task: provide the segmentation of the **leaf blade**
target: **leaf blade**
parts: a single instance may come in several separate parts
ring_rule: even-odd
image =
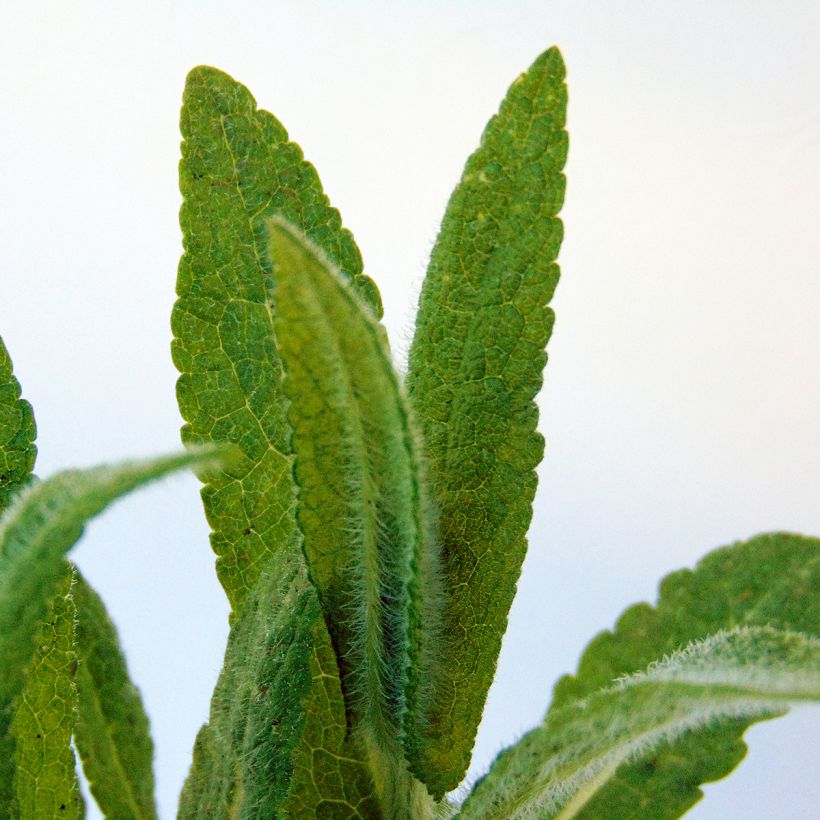
[[[12,363],[6,347],[0,337],[0,515],[4,511],[14,494],[27,483],[34,466],[37,451],[34,443],[36,436],[36,426],[32,408],[29,402],[21,398],[20,385],[13,373]]]
[[[466,818],[500,816],[513,818],[585,816],[586,803],[599,794],[619,768],[699,730],[721,721],[730,726],[778,716],[796,703],[820,700],[820,638],[766,627],[740,627],[691,644],[674,655],[583,700],[574,700],[549,713],[543,725],[529,733],[518,744],[500,755],[487,777],[478,783],[459,816]],[[604,816],[611,816],[615,804],[607,801]]]
[[[56,591],[48,605],[46,618],[38,625],[36,647],[23,689],[16,701],[10,731],[14,741],[14,800],[10,814],[24,818],[51,817],[79,818],[85,815],[77,781],[75,756],[70,744],[74,728],[77,699],[75,676],[77,665],[74,637],[76,610],[72,596],[73,574],[71,567],[66,564]]]
[[[77,613],[76,648],[79,663],[77,677],[77,721],[74,733],[76,746],[93,796],[105,816],[141,820],[152,820],[157,817],[154,802],[153,747],[148,722],[138,690],[131,682],[116,631],[99,596],[77,570],[72,593]]]
[[[299,519],[310,576],[316,587],[339,664],[351,730],[367,734],[363,744],[375,754],[374,771],[386,766],[387,772],[376,784],[389,784],[390,797],[382,794],[389,817],[406,808],[408,798],[398,783],[413,791],[398,745],[406,713],[415,717],[426,693],[422,682],[435,672],[435,624],[441,603],[438,597],[438,546],[410,410],[392,366],[383,331],[372,312],[314,245],[286,221],[269,221],[271,259],[275,286],[275,328],[285,371],[283,386],[289,402],[288,418],[292,426],[296,481],[299,487]]]
[[[347,740],[344,709],[335,661],[316,594],[309,580],[300,545],[296,540],[275,552],[232,624],[223,670],[213,696],[209,721],[197,738],[194,761],[180,801],[180,818],[215,817],[320,816],[322,805],[340,805],[348,800],[351,817],[376,818],[380,815],[365,763]]]
[[[188,74],[180,123],[183,135],[180,183],[184,201],[180,216],[185,251],[179,266],[176,304],[172,315],[174,363],[180,372],[177,388],[180,410],[186,422],[181,434],[186,442],[231,441],[239,445],[244,455],[231,471],[213,475],[201,491],[217,556],[217,573],[235,612],[250,589],[269,555],[296,533],[295,500],[288,429],[281,392],[281,365],[275,343],[269,302],[270,272],[264,258],[265,240],[263,222],[266,214],[279,213],[304,230],[344,272],[379,315],[382,307],[375,285],[363,275],[361,257],[350,232],[342,227],[338,212],[330,206],[313,166],[303,160],[301,151],[274,116],[260,109],[246,88],[218,70],[201,65]]]
[[[44,619],[50,597],[56,590],[62,576],[61,559],[82,534],[83,525],[120,496],[148,482],[185,467],[208,468],[220,462],[212,447],[197,451],[111,466],[105,465],[84,470],[67,470],[30,486],[16,497],[0,521],[0,663],[7,672],[0,679],[0,702],[10,702],[21,689],[25,669],[32,655],[37,624]]]
[[[533,400],[539,389],[554,314],[547,306],[558,280],[556,259],[562,236],[562,225],[556,215],[563,200],[566,150],[564,66],[557,49],[549,49],[512,86],[497,115],[489,122],[478,150],[468,160],[462,180],[450,200],[421,293],[416,330],[409,357],[408,392],[421,422],[440,514],[446,585],[449,591],[444,633],[453,637],[447,652],[449,667],[425,722],[427,729],[419,743],[409,750],[412,769],[438,795],[456,786],[466,770],[478,724],[492,677],[523,557],[543,440],[536,432],[537,412]]]
[[[590,697],[620,677],[634,673],[691,642],[702,640],[715,632],[743,627],[768,627],[814,635],[820,634],[820,539],[783,533],[769,533],[710,552],[694,569],[674,572],[661,581],[659,601],[654,607],[644,604],[633,605],[622,614],[612,632],[603,632],[593,639],[583,654],[576,675],[559,679],[546,721],[555,712]],[[615,811],[619,818],[677,818],[701,798],[700,784],[726,776],[742,759],[746,749],[741,737],[752,721],[739,717],[715,727],[705,726],[695,735],[684,735],[638,763],[625,763],[581,809],[578,815],[589,820],[609,817]]]

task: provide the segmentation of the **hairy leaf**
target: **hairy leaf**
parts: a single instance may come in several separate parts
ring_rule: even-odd
[[[77,621],[76,633],[78,710],[75,731],[75,741],[92,794],[105,816],[125,820],[146,820],[156,817],[153,794],[154,781],[152,765],[153,749],[148,722],[138,691],[131,682],[114,625],[110,621],[102,601],[78,572],[71,592],[76,607]]]
[[[7,506],[11,498],[27,480],[33,468],[36,456],[36,447],[34,443],[36,432],[35,422],[31,405],[21,397],[19,384],[13,375],[12,362],[1,337],[0,340],[0,515]]]
[[[455,787],[464,775],[496,662],[525,551],[536,480],[535,468],[543,454],[543,438],[536,432],[537,410],[533,400],[540,388],[554,314],[547,306],[558,280],[557,255],[563,231],[557,215],[563,200],[565,181],[561,171],[567,155],[565,70],[559,52],[553,48],[541,55],[512,86],[497,115],[489,121],[478,150],[469,158],[461,181],[450,199],[421,294],[416,329],[409,357],[408,392],[423,429],[440,514],[446,589],[449,597],[444,623],[449,644],[443,654],[446,669],[419,738],[409,749],[412,769],[437,794]]]
[[[172,315],[174,362],[181,374],[177,389],[185,442],[230,441],[239,445],[244,456],[231,470],[210,476],[202,494],[217,559],[217,573],[235,612],[252,586],[270,554],[291,540],[296,529],[289,430],[281,390],[281,365],[275,342],[269,299],[270,275],[264,256],[266,239],[263,217],[278,213],[299,227],[337,264],[377,314],[381,311],[379,294],[371,281],[362,274],[361,256],[348,230],[342,228],[338,212],[330,206],[314,168],[303,160],[301,149],[289,140],[284,127],[269,113],[259,110],[248,90],[225,74],[210,67],[198,67],[188,74],[180,124],[183,136],[180,186],[184,199],[180,217],[185,252],[180,262],[177,285],[178,300]]]
[[[620,676],[645,667],[651,661],[717,631],[743,625],[768,625],[820,636],[820,539],[774,532],[709,553],[694,569],[674,572],[661,582],[657,607],[641,604],[624,611],[613,632],[604,632],[593,640],[581,659],[577,676],[561,679],[555,689],[553,709],[575,698],[585,697]],[[698,785],[726,776],[740,761],[747,750],[741,736],[750,722],[740,719],[723,727],[714,727],[662,749],[641,763],[623,766],[616,777],[581,811],[584,818],[607,818],[610,805],[631,806],[631,813],[622,809],[623,818],[677,818],[703,796]]]
[[[384,782],[395,788],[405,766],[396,743],[405,709],[417,708],[423,694],[422,683],[435,674],[436,647],[438,558],[430,503],[421,471],[413,423],[390,358],[383,330],[354,290],[315,246],[282,220],[269,221],[275,288],[275,328],[285,371],[284,389],[290,404],[288,417],[292,426],[296,477],[299,488],[298,514],[310,576],[316,586],[339,663],[352,728],[366,732],[379,761],[373,768],[386,767]],[[397,792],[394,804],[406,807],[408,796]],[[383,795],[389,816],[397,816],[391,799]]]
[[[72,595],[73,568],[62,562],[62,576],[57,585],[56,593],[48,603],[45,620],[37,626],[36,650],[21,694],[17,699],[11,724],[16,768],[14,775],[14,795],[10,809],[11,816],[25,818],[76,818],[85,816],[77,782],[75,756],[70,744],[75,722],[77,699],[75,680],[77,661],[74,642],[76,612]],[[6,816],[3,808],[0,804],[0,816]]]
[[[513,747],[501,754],[485,779],[479,781],[460,815],[464,818],[567,818],[580,816],[586,803],[614,776],[620,765],[646,756],[685,735],[697,740],[700,729],[725,721],[730,726],[781,715],[794,703],[820,700],[820,638],[763,627],[739,627],[695,643],[652,666],[643,673],[621,679],[615,686],[550,711],[543,725],[529,733]],[[633,816],[633,808],[611,802],[601,803],[600,817]],[[644,810],[640,817],[658,816]]]
[[[213,696],[209,723],[200,731],[195,748],[193,765],[181,797],[180,818],[381,817],[365,763],[346,738],[345,716],[335,659],[315,591],[308,578],[300,543],[295,539],[275,552],[233,623],[222,673]]]
[[[27,488],[16,497],[0,521],[0,669],[0,704],[11,704],[22,689],[25,671],[34,655],[37,626],[45,620],[50,602],[65,575],[62,557],[80,537],[84,523],[99,513],[118,497],[146,483],[183,467],[207,468],[219,463],[212,448],[199,451],[112,466],[107,465],[83,470],[67,470]]]
[[[404,705],[404,683],[408,662],[408,590],[414,557],[436,561],[428,499],[419,475],[418,458],[409,412],[391,364],[382,328],[320,252],[285,223],[271,220],[270,255],[275,264],[275,325],[286,374],[284,386],[289,401],[299,494],[299,515],[311,577],[317,586],[329,629],[343,666],[343,683],[350,674],[355,678],[348,683],[360,715],[367,713],[375,723],[387,716],[388,722],[397,723]]]

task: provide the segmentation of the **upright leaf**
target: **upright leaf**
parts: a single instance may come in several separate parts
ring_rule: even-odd
[[[450,199],[421,294],[416,329],[409,357],[408,392],[423,429],[440,514],[447,604],[443,630],[449,641],[443,656],[446,667],[419,742],[409,750],[412,769],[437,795],[455,787],[465,773],[497,657],[525,551],[536,480],[535,468],[543,454],[543,440],[536,430],[537,410],[533,401],[540,387],[554,314],[547,306],[558,280],[557,255],[563,232],[558,217],[566,184],[561,172],[567,155],[565,70],[559,52],[553,48],[541,55],[511,87],[497,115],[489,121],[478,150],[469,158],[461,181]]]
[[[36,457],[36,428],[32,406],[22,398],[20,386],[13,374],[12,362],[3,341],[0,337],[0,517],[5,510],[13,496],[28,483]],[[13,706],[11,696],[0,689],[0,817],[4,808],[10,806],[13,798],[13,788],[15,765],[14,740],[9,728]]]
[[[77,705],[75,678],[77,659],[74,644],[74,632],[76,611],[71,593],[72,569],[63,563],[63,571],[56,592],[48,602],[46,619],[38,625],[36,647],[23,690],[16,702],[11,727],[16,765],[14,777],[14,798],[10,810],[11,816],[26,818],[77,818],[85,815],[77,783],[75,758],[71,745]],[[0,806],[0,816],[4,816],[3,806]]]
[[[406,777],[401,753],[396,744],[406,709],[414,720],[424,695],[423,683],[435,674],[437,649],[435,630],[440,604],[437,596],[438,546],[410,414],[390,359],[383,330],[353,289],[316,247],[283,221],[270,220],[270,253],[274,265],[276,334],[285,371],[284,390],[290,403],[288,417],[292,426],[296,478],[299,489],[298,513],[310,575],[316,586],[339,663],[352,728],[364,734],[374,770],[386,769],[382,782],[392,789],[403,776],[410,791],[415,787]],[[382,794],[388,816],[396,817],[407,808],[410,797],[398,790],[393,798]]]
[[[468,819],[498,818],[647,817],[679,816],[667,812],[657,805],[642,804],[638,793],[625,800],[599,799],[621,765],[649,757],[658,749],[686,737],[697,743],[702,729],[717,724],[730,727],[783,714],[791,704],[820,700],[820,638],[763,627],[740,627],[692,644],[640,673],[621,680],[616,685],[550,711],[544,723],[498,757],[488,776],[478,783],[459,816]],[[596,796],[599,807],[591,816],[584,811],[591,799]]]
[[[75,741],[92,794],[105,816],[125,820],[148,820],[156,817],[153,794],[154,780],[152,767],[153,747],[147,718],[138,691],[131,682],[114,625],[110,621],[102,601],[78,572],[72,590],[77,618],[76,636],[78,705]]]
[[[180,215],[184,247],[177,282],[178,299],[172,316],[174,361],[181,374],[177,389],[185,442],[230,441],[239,444],[244,457],[228,472],[212,475],[203,490],[204,505],[211,527],[219,577],[235,612],[272,552],[290,541],[296,529],[289,431],[281,391],[281,365],[275,342],[269,299],[270,277],[265,258],[264,216],[278,213],[307,233],[345,274],[377,313],[381,310],[377,289],[362,273],[361,256],[348,230],[342,228],[338,212],[330,206],[316,173],[275,117],[257,107],[247,89],[217,69],[199,66],[187,76],[180,124],[183,136],[180,186],[184,199]]]
[[[11,498],[27,480],[33,468],[36,455],[36,448],[34,444],[36,429],[33,412],[30,403],[21,398],[20,386],[13,374],[12,363],[2,339],[0,337],[0,515],[7,506]]]
[[[380,812],[366,764],[346,737],[345,715],[335,660],[315,590],[308,578],[300,543],[295,539],[275,552],[234,620],[222,672],[212,699],[210,721],[198,734],[192,767],[181,798],[179,818],[338,817],[379,818]]]

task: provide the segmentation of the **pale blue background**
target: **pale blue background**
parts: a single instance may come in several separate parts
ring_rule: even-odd
[[[186,71],[200,62],[218,65],[249,86],[260,104],[278,115],[315,164],[383,292],[387,323],[399,360],[408,346],[418,288],[448,193],[510,82],[547,46],[559,43],[569,68],[571,146],[562,280],[554,303],[558,316],[542,400],[542,429],[548,440],[528,557],[469,777],[482,772],[496,752],[541,718],[555,678],[574,667],[583,644],[635,600],[654,599],[657,579],[719,545],[772,528],[820,534],[820,6],[815,2],[306,2],[54,3],[5,1],[0,10],[0,328],[38,417],[41,476],[66,466],[174,449],[179,441],[168,327],[180,241],[177,223],[178,108]],[[74,556],[109,604],[152,719],[161,817],[172,817],[196,730],[205,718],[226,635],[226,603],[216,581],[194,478],[183,476],[135,496],[94,524]],[[816,710],[750,730],[751,754],[733,778],[711,787],[691,818],[814,818],[820,801]]]

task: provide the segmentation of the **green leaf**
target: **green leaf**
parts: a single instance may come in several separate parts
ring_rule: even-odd
[[[8,730],[8,720],[13,704],[22,691],[26,672],[35,654],[35,640],[39,626],[47,618],[49,606],[65,576],[63,556],[79,538],[84,524],[120,496],[146,483],[183,467],[212,468],[221,462],[212,447],[193,452],[112,466],[103,466],[82,470],[68,470],[28,487],[17,496],[0,520],[0,669],[4,670],[0,678],[0,750],[10,749],[12,742]],[[4,790],[0,798],[6,800],[8,794]]]
[[[0,515],[7,506],[13,495],[26,483],[33,468],[36,456],[36,448],[34,444],[36,429],[33,411],[30,404],[20,397],[20,385],[13,375],[11,359],[1,337],[0,340]]]
[[[25,818],[79,818],[85,814],[77,783],[75,757],[70,744],[76,716],[77,698],[75,679],[77,660],[74,645],[74,636],[76,612],[72,595],[72,568],[63,561],[56,592],[48,603],[45,620],[36,626],[36,650],[21,693],[16,702],[10,730],[14,746],[14,797],[9,812],[11,816]],[[0,816],[5,816],[4,806],[0,804]]]
[[[437,596],[438,554],[432,512],[423,478],[410,412],[389,358],[385,335],[375,316],[319,249],[283,220],[269,221],[271,258],[274,265],[276,334],[285,371],[284,389],[290,403],[288,418],[292,426],[296,478],[299,489],[298,513],[310,576],[317,589],[340,668],[342,684],[353,730],[364,734],[374,771],[386,770],[376,785],[388,784],[394,795],[381,794],[387,816],[397,817],[410,801],[398,781],[413,791],[397,741],[406,709],[412,714],[423,701],[423,683],[433,675],[437,658],[436,627],[441,603]]]
[[[149,732],[149,726],[138,691],[131,682],[116,632],[98,595],[77,571],[72,593],[77,612],[76,649],[79,664],[77,674],[78,706],[75,741],[92,794],[106,817],[140,820],[156,817],[153,794],[154,780],[152,767],[153,745]]]
[[[36,448],[34,444],[36,429],[33,411],[30,404],[21,398],[20,386],[13,374],[12,363],[4,343],[0,337],[0,516],[15,494],[29,482],[36,457]],[[0,812],[12,803],[15,766],[14,740],[8,726],[12,716],[12,703],[10,699],[0,696]]]
[[[717,550],[706,556],[694,570],[675,571],[661,582],[657,607],[641,604],[628,608],[619,619],[614,632],[600,633],[582,655],[577,676],[564,678],[556,685],[553,708],[557,708],[576,698],[585,697],[620,676],[645,667],[655,659],[720,630],[745,625],[768,625],[818,636],[820,630],[820,539],[773,532]],[[739,763],[747,751],[741,737],[750,722],[739,720],[724,727],[713,728],[659,751],[642,764],[625,765],[614,779],[583,809],[583,818],[606,818],[611,805],[632,806],[632,812],[620,811],[623,818],[673,818],[681,815],[703,796],[698,785],[724,777]]]
[[[366,764],[346,738],[346,722],[337,668],[315,590],[309,580],[299,540],[295,539],[275,552],[234,620],[226,653],[225,664],[212,699],[210,721],[200,732],[196,742],[193,765],[182,794],[179,818],[381,817]]]
[[[268,556],[295,534],[295,498],[288,427],[281,390],[281,365],[275,342],[269,299],[270,276],[265,254],[264,216],[278,213],[303,230],[334,261],[379,316],[382,308],[376,286],[363,274],[360,252],[323,192],[316,172],[273,115],[258,109],[248,90],[219,70],[199,66],[187,76],[180,124],[183,135],[180,185],[184,200],[180,216],[185,251],[180,263],[177,284],[178,299],[172,317],[174,362],[181,374],[177,387],[179,406],[184,419],[183,438],[186,442],[229,441],[239,444],[244,457],[229,471],[211,476],[202,493],[217,559],[217,573],[235,612],[252,587]]]
[[[702,728],[720,724],[732,726],[781,715],[794,703],[820,700],[820,638],[764,627],[740,627],[697,642],[649,667],[645,672],[622,679],[614,686],[551,711],[542,726],[529,733],[513,747],[501,754],[485,779],[479,781],[459,816],[465,818],[567,818],[583,816],[584,805],[611,780],[621,765],[644,757],[686,735],[696,741]],[[611,802],[602,803],[597,817],[633,817],[634,807]],[[640,817],[660,816],[642,806]]]
[[[543,438],[536,432],[537,410],[533,400],[540,388],[554,313],[547,307],[558,280],[557,256],[563,231],[557,216],[566,187],[562,169],[567,155],[565,69],[559,52],[553,48],[541,55],[511,87],[497,115],[489,121],[478,150],[469,158],[461,181],[450,199],[422,290],[415,334],[409,357],[408,392],[422,425],[440,514],[446,589],[449,595],[443,626],[449,644],[443,654],[446,666],[418,743],[409,749],[412,769],[437,795],[455,787],[465,773],[499,651],[524,554],[536,481],[535,469],[543,454]]]

